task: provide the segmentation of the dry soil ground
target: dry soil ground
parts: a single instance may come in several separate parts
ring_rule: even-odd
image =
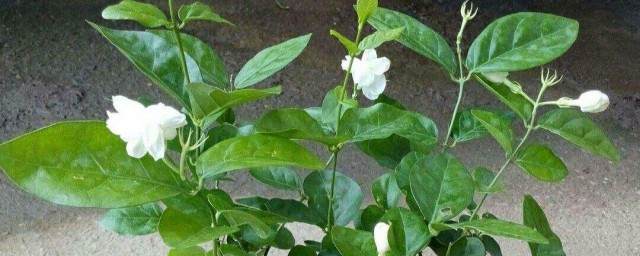
[[[621,150],[624,160],[616,164],[591,156],[551,135],[536,134],[535,139],[549,141],[570,169],[571,174],[563,183],[541,184],[515,168],[510,168],[505,176],[508,192],[488,199],[487,209],[504,218],[520,221],[523,194],[533,194],[546,210],[551,223],[563,241],[568,255],[640,255],[640,169],[639,165],[640,149],[640,3],[633,1],[479,1],[480,13],[470,26],[467,38],[477,35],[484,26],[501,15],[517,11],[543,11],[568,16],[580,20],[581,30],[578,40],[568,53],[550,65],[565,76],[565,80],[549,92],[550,99],[566,96],[577,96],[584,90],[598,88],[610,94],[612,105],[606,112],[593,116]],[[3,141],[25,132],[63,119],[104,119],[111,95],[120,94],[135,97],[148,95],[169,102],[156,88],[84,21],[89,20],[111,27],[138,28],[136,24],[101,21],[99,11],[116,0],[81,1],[19,0],[0,2],[0,138]],[[297,35],[313,32],[314,36],[308,48],[295,63],[266,83],[282,83],[285,92],[279,97],[243,108],[237,113],[241,120],[253,120],[269,109],[288,106],[318,106],[325,91],[339,83],[341,72],[339,64],[345,53],[327,31],[333,27],[352,35],[354,20],[352,1],[280,0],[291,7],[285,11],[269,0],[212,0],[208,2],[238,26],[224,27],[202,24],[189,28],[190,32],[208,41],[225,60],[231,72],[237,72],[241,65],[260,49]],[[132,238],[120,237],[100,228],[96,222],[104,211],[99,209],[81,209],[55,206],[22,192],[4,176],[0,174],[0,255],[163,255],[167,250],[157,235]],[[396,43],[381,47],[379,53],[392,59],[388,93],[404,102],[408,108],[422,112],[431,117],[445,130],[457,89],[435,65]],[[442,33],[451,42],[458,27],[457,11],[460,1],[433,1],[427,6],[418,1],[381,0],[381,5],[409,13]],[[496,167],[503,161],[499,148],[492,140],[484,139],[460,146],[457,152],[469,166],[482,165]],[[341,159],[341,168],[368,189],[370,182],[384,171],[352,147]],[[470,85],[464,106],[479,105],[495,108],[504,108],[478,86]],[[241,175],[231,191],[238,196],[258,193],[262,195],[283,195],[260,186]],[[538,70],[512,75],[531,90],[535,89]],[[504,246],[505,255],[527,255],[526,243],[506,242]],[[319,231],[302,226],[295,229],[310,236],[319,236]]]

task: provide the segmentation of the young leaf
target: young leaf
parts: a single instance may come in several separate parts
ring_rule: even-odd
[[[391,173],[386,173],[373,181],[371,190],[372,192],[373,198],[377,205],[384,209],[388,209],[396,206],[400,198],[401,194],[400,188],[397,186],[395,175]]]
[[[522,12],[505,16],[491,23],[474,41],[470,47],[466,62],[467,68],[473,73],[506,72],[523,70],[543,65],[553,60],[566,52],[576,39],[578,32],[578,21],[550,14]]]
[[[271,166],[273,167],[254,168],[249,171],[250,175],[259,181],[265,184],[278,189],[286,190],[297,191],[302,189],[302,179],[297,172],[285,167]]]
[[[483,137],[487,134],[487,131],[482,124],[472,115],[471,110],[464,110],[457,113],[454,122],[452,129],[452,137],[456,143],[470,140]]]
[[[367,256],[378,255],[377,253],[376,246],[374,241],[373,234],[370,232],[361,231],[343,227],[336,226],[332,230],[331,234],[330,234],[334,244],[342,256]]]
[[[23,135],[0,145],[0,167],[13,182],[29,193],[56,204],[81,207],[118,208],[132,206],[164,199],[181,193],[186,189],[178,176],[162,162],[157,162],[148,156],[138,159],[128,156],[123,141],[108,130],[105,123],[100,121],[75,121],[58,123]]]
[[[483,256],[487,253],[481,240],[476,237],[462,237],[453,244],[450,249],[447,255],[468,256]]]
[[[103,10],[102,15],[103,18],[109,20],[132,20],[137,22],[144,26],[152,28],[171,24],[163,12],[153,5],[129,0],[124,0],[117,4],[109,6]]]
[[[527,100],[526,98],[521,95],[513,93],[506,85],[494,83],[487,79],[483,76],[479,74],[475,74],[474,76],[478,82],[479,82],[488,90],[493,94],[501,101],[508,106],[519,116],[525,121],[530,120],[533,107],[532,103]]]
[[[449,154],[431,154],[423,160],[419,159],[415,162],[421,166],[412,166],[409,178],[409,183],[412,194],[423,216],[431,223],[437,223],[445,221],[456,216],[465,209],[472,202],[474,191],[474,186],[473,179],[460,160]]]
[[[121,235],[145,235],[157,232],[158,224],[163,211],[157,203],[153,202],[132,207],[115,209],[112,209],[107,212],[100,221],[100,226],[113,231]]]
[[[193,20],[201,20],[214,22],[219,23],[224,23],[229,25],[233,25],[233,24],[216,13],[208,6],[200,2],[196,2],[188,5],[181,6],[178,12],[178,16],[182,22],[186,23]]]
[[[358,18],[358,23],[361,25],[365,24],[370,17],[371,17],[378,7],[378,0],[358,0],[356,4],[356,10]]]
[[[376,48],[384,43],[398,39],[401,35],[404,30],[404,26],[392,29],[386,30],[380,30],[366,37],[357,45],[360,50],[371,49]]]
[[[562,244],[559,238],[552,230],[547,220],[547,218],[543,210],[535,200],[531,196],[527,195],[524,200],[523,207],[523,216],[524,224],[536,230],[549,240],[549,244],[543,244],[529,243],[529,245],[532,255],[541,256],[566,256]]]
[[[189,93],[189,99],[192,107],[192,111],[196,117],[200,119],[204,118],[209,121],[217,119],[229,109],[249,102],[258,100],[275,95],[279,95],[282,91],[280,86],[264,89],[243,89],[230,92],[201,83],[191,83],[186,86],[186,88]]]
[[[378,8],[368,21],[372,26],[378,30],[388,30],[401,27],[406,27],[397,41],[401,43],[419,54],[424,56],[440,65],[450,74],[455,74],[458,68],[454,54],[447,42],[441,35],[412,17],[399,12],[383,8]]]
[[[352,108],[357,107],[357,101],[353,100],[346,96],[340,85],[326,93],[322,103],[321,113],[323,129],[333,132],[337,129],[337,124],[339,119],[338,114],[338,110],[341,109],[340,118],[342,117],[347,110]]]
[[[283,68],[297,57],[304,49],[307,45],[312,35],[310,34],[304,36],[298,37],[268,48],[261,51],[244,65],[237,75],[234,81],[235,87],[239,89],[251,86],[267,78]]]
[[[518,152],[517,157],[515,161],[518,166],[534,177],[542,181],[551,182],[555,182],[560,181],[568,175],[568,171],[563,161],[554,154],[551,149],[544,145],[540,144],[531,144]]]
[[[196,160],[196,169],[201,179],[218,174],[240,169],[273,166],[294,166],[314,170],[321,169],[325,167],[324,163],[306,149],[296,143],[286,139],[270,136],[256,134],[242,137],[238,137],[226,140],[217,144],[206,151]]]
[[[489,187],[494,179],[495,175],[492,171],[486,168],[482,167],[477,167],[473,173],[473,177],[476,185],[476,191],[479,193],[498,193],[504,190],[504,185],[498,181],[490,188]]]
[[[401,208],[391,208],[382,219],[382,221],[390,224],[390,228],[388,237],[391,249],[396,255],[409,256],[414,256],[429,244],[431,237],[428,227],[422,217],[407,209]]]
[[[360,50],[357,44],[344,36],[342,34],[335,30],[331,29],[329,34],[337,38],[340,42],[347,50],[350,55],[354,55],[358,53]]]
[[[502,116],[500,114],[493,112],[481,110],[471,110],[473,115],[485,128],[496,140],[503,148],[507,155],[511,155],[514,149],[515,137],[514,133],[512,129],[512,120]]]
[[[599,129],[597,125],[584,114],[576,110],[560,108],[549,112],[542,116],[538,123],[538,126],[562,137],[580,147],[585,149],[591,153],[605,157],[610,160],[618,162],[621,158],[620,153],[603,132]]]
[[[466,222],[462,222],[452,225],[458,228],[470,228],[478,230],[478,231],[486,234],[511,238],[519,240],[541,244],[545,244],[549,242],[544,236],[537,231],[533,229],[523,225],[507,221],[494,219],[481,219]]]
[[[207,255],[205,250],[198,246],[191,246],[193,247],[179,248],[175,248],[171,249],[168,253],[168,256],[205,256]]]
[[[263,116],[258,122],[255,127],[257,133],[269,134],[292,139],[305,139],[320,142],[329,145],[336,145],[346,140],[346,138],[341,138],[333,136],[329,136],[325,135],[324,131],[320,124],[310,115],[306,111],[301,109],[292,108],[290,109],[278,109],[270,111]]]
[[[363,194],[359,185],[353,180],[340,172],[336,172],[334,187],[334,199],[332,211],[332,223],[337,226],[345,226],[357,216],[359,208],[363,200]],[[328,217],[327,215],[329,208],[329,202],[331,187],[332,171],[323,171],[313,172],[306,177],[303,184],[304,194],[309,197],[308,206],[315,210],[325,224]]]
[[[362,210],[358,218],[354,219],[354,226],[356,229],[365,231],[369,232],[373,232],[375,226],[385,214],[385,210],[376,205],[369,205]]]

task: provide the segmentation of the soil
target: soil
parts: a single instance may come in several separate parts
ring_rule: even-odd
[[[580,34],[574,46],[562,57],[549,65],[564,75],[565,80],[549,91],[548,98],[573,97],[588,89],[600,89],[610,96],[612,104],[606,112],[592,116],[620,149],[624,159],[616,164],[591,155],[549,134],[536,133],[534,139],[548,142],[571,170],[571,175],[560,183],[540,183],[514,167],[508,169],[504,177],[508,192],[489,198],[486,209],[504,219],[520,222],[523,195],[532,194],[546,211],[552,226],[563,242],[568,255],[640,255],[640,241],[635,237],[640,230],[640,163],[640,3],[636,1],[505,1],[477,1],[481,12],[470,25],[465,39],[472,38],[493,20],[505,14],[520,11],[548,12],[574,18],[582,24]],[[166,103],[171,102],[106,41],[84,21],[88,20],[114,28],[140,29],[135,23],[102,21],[99,14],[104,7],[117,1],[98,0],[94,1],[0,0],[0,140],[4,141],[25,132],[62,120],[105,119],[111,95],[121,94],[130,97],[150,96]],[[234,73],[259,50],[295,36],[313,32],[314,36],[307,50],[291,65],[261,85],[283,84],[283,95],[238,110],[237,115],[242,122],[254,120],[267,110],[279,107],[302,106],[318,106],[325,92],[340,82],[342,74],[339,64],[345,53],[337,42],[327,34],[333,28],[353,36],[355,19],[351,1],[280,0],[288,9],[279,8],[272,0],[254,1],[219,0],[208,2],[237,26],[229,27],[200,23],[187,29],[212,45],[225,61],[229,70]],[[20,190],[4,176],[0,174],[0,255],[165,255],[167,250],[158,236],[120,237],[99,227],[98,221],[104,210],[71,208],[52,205]],[[394,42],[380,48],[378,53],[392,60],[387,93],[403,102],[410,109],[424,113],[439,124],[440,131],[445,131],[458,89],[436,65]],[[418,1],[384,0],[380,5],[408,13],[442,33],[451,44],[457,30],[459,1]],[[498,145],[489,138],[461,145],[456,151],[469,168],[479,165],[497,168],[504,160]],[[366,195],[372,179],[385,171],[354,148],[349,148],[341,158],[341,168],[363,185]],[[257,185],[244,175],[238,174],[231,190],[235,196],[255,194],[271,196],[292,196]],[[478,85],[469,85],[463,106],[484,106],[498,109],[505,108]],[[511,75],[531,91],[536,89],[539,69]],[[504,255],[529,255],[526,243],[502,240]],[[322,232],[307,226],[297,225],[292,228],[305,238],[318,238]]]

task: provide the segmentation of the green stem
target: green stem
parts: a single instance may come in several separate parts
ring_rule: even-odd
[[[329,198],[329,203],[327,215],[327,232],[331,232],[332,227],[333,223],[332,224],[333,206],[334,201],[335,185],[335,180],[337,168],[338,156],[338,151],[333,152],[333,159],[334,157],[332,172],[331,186]]]
[[[457,113],[463,97],[464,85],[465,81],[463,80],[459,80],[459,90],[457,99],[453,112],[445,139],[443,146],[445,150],[448,145],[448,141],[451,136],[452,129],[454,124],[456,115]]]
[[[185,54],[184,53],[182,42],[180,34],[180,29],[178,25],[175,21],[175,16],[173,8],[173,0],[168,0],[170,15],[172,26],[171,25],[173,33],[174,32],[179,52],[180,55],[182,72],[184,76],[184,81],[185,85],[191,83],[187,67]]]

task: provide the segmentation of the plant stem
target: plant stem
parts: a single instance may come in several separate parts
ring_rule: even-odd
[[[173,0],[168,0],[171,21],[172,25],[171,28],[175,35],[176,40],[179,52],[179,55],[181,60],[181,64],[182,70],[184,77],[184,81],[185,85],[191,83],[187,67],[185,54],[184,53],[182,42],[180,34],[180,29],[178,25],[175,21],[175,16],[173,8]]]
[[[546,89],[546,85],[543,85],[534,104],[531,116],[531,119],[528,125],[526,123],[527,130],[517,146],[514,150],[509,156],[496,175],[486,190],[491,190],[496,183],[498,179],[504,171],[508,165],[512,162],[520,149],[524,144],[533,130],[538,107],[543,94]],[[489,194],[488,193],[484,193],[483,197],[478,205],[473,211],[471,215],[470,220],[472,220],[476,216],[478,211],[484,203]]]
[[[338,157],[338,151],[333,152],[333,159],[334,157],[332,172],[331,186],[329,198],[329,202],[327,216],[327,231],[330,232],[332,228],[332,223],[333,207],[335,188],[335,180],[337,167]]]
[[[450,136],[451,136],[452,129],[455,121],[455,118],[462,100],[463,96],[464,87],[465,81],[461,79],[460,81],[459,79],[459,90],[457,99],[453,112],[450,122],[443,146],[445,150],[448,145],[448,141]]]

